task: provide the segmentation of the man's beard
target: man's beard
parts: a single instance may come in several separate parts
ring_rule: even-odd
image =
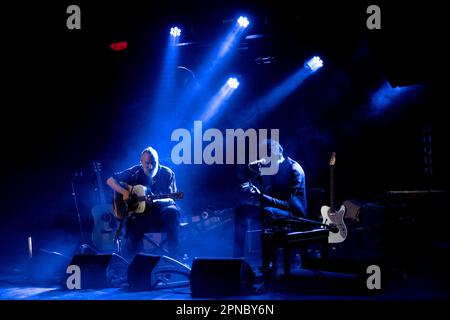
[[[144,171],[145,174],[150,178],[154,178],[154,177],[156,174],[158,170],[159,165],[158,164],[158,163],[154,165],[152,169],[147,172]]]

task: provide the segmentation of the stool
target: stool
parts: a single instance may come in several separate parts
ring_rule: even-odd
[[[268,247],[275,251],[278,247],[283,249],[283,260],[284,274],[289,276],[291,267],[291,249],[296,248],[305,250],[310,244],[321,244],[321,259],[326,259],[328,255],[328,240],[329,230],[321,228],[306,230],[298,231],[293,231],[278,229],[267,230],[264,236],[264,240]]]

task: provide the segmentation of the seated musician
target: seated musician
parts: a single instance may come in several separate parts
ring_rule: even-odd
[[[305,175],[303,170],[299,163],[288,157],[283,157],[283,149],[277,141],[273,140],[268,140],[264,142],[266,148],[272,152],[271,159],[277,160],[279,165],[277,173],[273,175],[263,175],[263,183],[262,204],[264,212],[265,221],[272,220],[286,219],[295,216],[302,218],[307,218],[306,213],[307,207],[305,183]],[[261,191],[257,188],[258,184],[254,182],[252,188],[246,188],[248,194],[252,200],[251,202],[242,203],[235,208],[235,221],[234,225],[235,229],[233,257],[244,257],[245,236],[248,229],[249,218],[258,225],[261,221],[260,200]],[[276,270],[276,260],[273,252],[269,249],[270,253],[268,267]]]
[[[170,253],[173,257],[177,257],[179,241],[179,225],[180,211],[173,200],[168,198],[164,199],[153,200],[151,204],[146,206],[144,212],[137,214],[130,215],[126,223],[126,241],[124,245],[123,252],[124,257],[130,260],[139,252],[143,250],[143,235],[156,229],[167,233],[168,249]],[[159,163],[157,151],[150,146],[141,152],[140,159],[140,164],[131,167],[115,174],[111,177],[107,179],[107,184],[116,192],[122,195],[124,200],[130,197],[132,186],[141,185],[147,187],[147,193],[158,194],[167,194],[177,192],[175,174],[171,169]]]

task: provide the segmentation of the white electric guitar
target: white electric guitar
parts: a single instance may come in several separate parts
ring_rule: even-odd
[[[328,240],[329,243],[338,243],[342,242],[346,239],[347,235],[347,229],[344,222],[345,210],[345,206],[342,204],[338,211],[335,206],[334,183],[334,168],[336,160],[336,154],[334,151],[331,156],[330,163],[330,206],[322,206],[321,211],[321,215],[323,220],[322,223],[337,228],[338,232],[330,232]]]

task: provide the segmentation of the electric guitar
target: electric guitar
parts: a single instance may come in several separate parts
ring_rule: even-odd
[[[107,204],[103,187],[103,181],[101,177],[101,163],[94,161],[93,164],[93,168],[96,175],[97,188],[96,189],[99,199],[99,203],[93,207],[91,211],[94,222],[94,225],[92,235],[92,242],[96,249],[97,249],[101,252],[113,252],[114,244],[115,232],[117,228],[117,221],[115,217],[113,207],[111,204]]]
[[[330,232],[328,240],[329,243],[338,243],[342,242],[346,239],[347,235],[347,229],[344,222],[345,210],[345,206],[342,204],[338,211],[335,206],[334,173],[334,168],[336,160],[336,154],[337,153],[333,152],[329,163],[330,167],[330,206],[322,206],[321,211],[321,215],[323,220],[322,223],[330,226],[338,230],[335,232]]]
[[[147,205],[151,204],[153,200],[162,199],[170,199],[174,200],[183,199],[184,195],[184,192],[179,192],[164,194],[147,194],[147,188],[142,185],[137,185],[131,186],[123,182],[118,182],[122,187],[128,189],[130,193],[129,199],[124,200],[123,195],[115,191],[114,194],[114,212],[117,218],[120,220],[133,214],[139,214],[144,212]]]

